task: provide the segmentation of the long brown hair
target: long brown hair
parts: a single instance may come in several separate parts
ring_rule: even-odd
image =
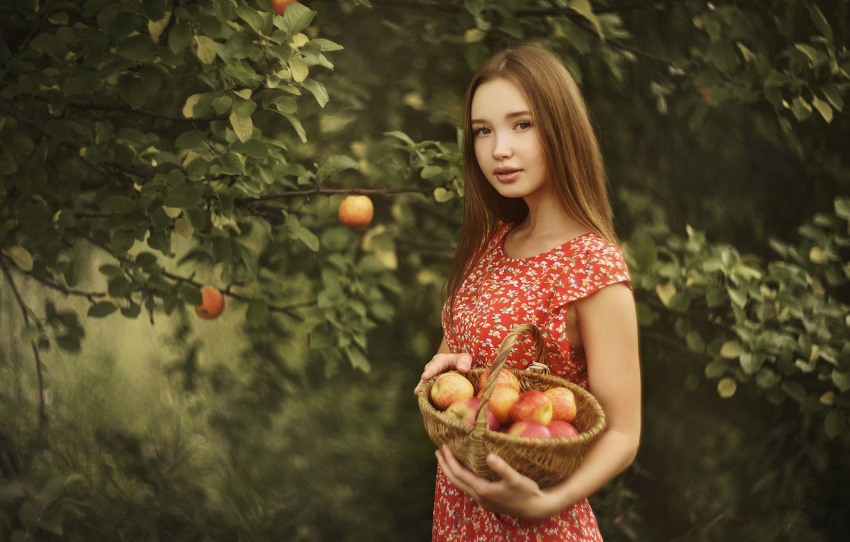
[[[517,86],[529,104],[545,158],[548,179],[553,185],[564,209],[582,225],[611,243],[616,243],[607,190],[607,180],[598,143],[584,100],[574,79],[560,59],[553,53],[532,45],[519,44],[498,52],[483,63],[474,74],[466,93],[464,105],[462,158],[465,174],[463,217],[458,244],[446,282],[450,316],[453,312],[454,297],[465,277],[481,258],[487,245],[496,233],[499,221],[516,225],[526,218],[529,209],[522,198],[507,198],[500,195],[486,179],[477,162],[471,120],[472,101],[477,88],[483,83],[502,77]]]

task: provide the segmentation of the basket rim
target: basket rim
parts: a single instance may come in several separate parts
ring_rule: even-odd
[[[577,384],[550,374],[537,374],[537,372],[505,367],[512,372],[519,373],[525,376],[543,377],[580,395],[582,401],[587,401],[597,414],[597,421],[589,428],[572,437],[535,438],[510,435],[491,430],[485,430],[481,435],[484,440],[490,439],[520,445],[528,445],[532,444],[538,447],[553,449],[563,448],[568,445],[573,446],[581,445],[593,440],[603,432],[606,426],[604,411],[596,398],[588,391]],[[424,382],[418,393],[418,402],[423,416],[428,416],[455,429],[459,429],[473,437],[474,426],[446,414],[432,405],[429,399],[431,388],[439,374]],[[468,378],[477,375],[486,370],[486,368],[474,368],[465,373],[458,372]],[[477,387],[477,383],[473,382],[473,386]]]

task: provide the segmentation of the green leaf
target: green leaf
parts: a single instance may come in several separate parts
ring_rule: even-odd
[[[231,11],[232,7],[229,0],[213,0],[214,12],[216,16],[221,22],[226,23],[231,17]]]
[[[149,35],[142,34],[138,34],[128,38],[118,45],[118,54],[127,59],[142,62],[147,62],[151,61],[156,57],[158,46]]]
[[[434,197],[437,202],[442,203],[450,200],[454,198],[454,193],[449,191],[442,187],[437,187],[433,193]]]
[[[103,301],[105,302],[99,302],[89,308],[87,315],[89,317],[97,318],[101,318],[109,315],[116,311],[118,307],[112,303]]]
[[[596,15],[593,13],[592,6],[589,0],[570,0],[568,6],[574,10],[591,22],[596,30],[597,34],[604,41],[605,37],[600,23]]]
[[[124,100],[134,109],[139,109],[144,105],[146,98],[146,94],[139,79],[133,73],[125,73],[118,77],[116,85]]]
[[[843,106],[843,101],[839,93],[838,87],[832,83],[824,84],[820,89],[824,96],[834,109],[842,112]]]
[[[178,21],[169,33],[168,40],[169,49],[175,54],[178,54],[191,44],[193,37],[192,30],[188,23],[182,21]]]
[[[802,383],[786,380],[781,383],[781,388],[784,393],[799,403],[801,403],[805,400],[806,394],[805,388]]]
[[[243,119],[249,119],[256,109],[258,105],[252,100],[242,98],[237,96],[233,98],[232,105],[232,111],[239,117]]]
[[[99,204],[101,211],[112,214],[119,214],[136,212],[138,208],[136,201],[126,196],[115,195],[107,197],[103,202]]]
[[[343,46],[329,40],[323,39],[311,39],[310,43],[318,44],[323,52],[329,51],[333,51],[342,50]]]
[[[268,36],[273,28],[272,21],[275,14],[268,12],[260,12],[255,9],[245,6],[239,5],[235,10],[238,16],[246,22],[261,36]]]
[[[64,60],[67,50],[66,45],[58,38],[55,35],[47,33],[42,33],[33,38],[29,46],[34,49],[45,53],[58,60]]]
[[[32,271],[34,263],[33,258],[29,251],[22,246],[14,246],[3,249],[3,253],[15,262],[16,265],[22,270],[27,272]]]
[[[825,418],[824,425],[825,432],[829,439],[833,439],[841,433],[844,428],[846,421],[846,415],[844,412],[834,408],[829,411]]]
[[[249,304],[246,313],[246,319],[250,326],[256,329],[263,327],[269,319],[269,307],[265,300],[259,299],[252,299]]]
[[[371,366],[367,357],[356,347],[345,347],[344,349],[353,368],[358,369],[366,373],[370,372]]]
[[[7,175],[14,174],[17,170],[17,164],[15,160],[11,154],[5,152],[0,154],[0,175]]]
[[[261,81],[262,77],[258,74],[255,71],[250,65],[243,61],[236,61],[229,64],[224,68],[224,72],[228,75],[246,84],[257,81]]]
[[[729,74],[735,71],[740,64],[740,60],[732,43],[725,41],[720,41],[709,44],[708,52],[714,64],[721,72]]]
[[[831,378],[834,385],[842,392],[850,390],[850,373],[841,372],[836,369],[834,369],[831,374]]]
[[[253,133],[253,123],[250,117],[246,119],[240,118],[234,110],[230,115],[229,120],[237,136],[242,143],[244,143],[250,139]]]
[[[303,86],[314,95],[320,107],[324,108],[329,100],[329,96],[325,87],[322,83],[313,79],[302,81],[302,86]]]
[[[227,40],[225,44],[225,53],[229,56],[236,59],[243,59],[248,57],[253,49],[253,45],[249,36],[240,32],[234,32]]]
[[[300,226],[297,230],[298,239],[302,241],[308,248],[314,252],[318,251],[320,246],[319,239],[312,231],[308,229]]]
[[[179,148],[201,150],[208,150],[209,146],[209,141],[205,132],[198,130],[193,130],[191,131],[185,132],[176,138],[175,145]]]
[[[17,154],[28,155],[32,153],[34,148],[34,145],[31,139],[21,131],[13,130],[11,131],[5,130],[0,137],[0,146],[7,152],[11,154]]]
[[[307,140],[306,133],[298,117],[292,114],[282,114],[292,125],[295,129],[302,142],[306,144]]]
[[[791,109],[796,118],[800,121],[808,119],[810,117],[812,110],[811,106],[806,101],[801,95],[797,95],[792,101]]]
[[[201,192],[192,186],[183,184],[175,187],[170,191],[166,197],[164,202],[166,206],[184,209],[191,209],[197,207],[202,202],[202,196]]]
[[[294,2],[287,6],[282,19],[279,17],[275,17],[274,22],[275,26],[286,32],[291,36],[300,32],[308,26],[317,13],[300,3]]]
[[[810,3],[808,7],[811,19],[823,36],[830,42],[833,40],[833,34],[830,25],[818,6],[814,3]]]
[[[309,74],[309,69],[305,63],[300,60],[296,59],[292,59],[289,63],[289,67],[293,78],[296,82],[303,82]]]
[[[835,199],[834,204],[834,208],[837,216],[846,220],[850,221],[850,197],[840,196]]]
[[[812,104],[814,107],[821,115],[827,123],[831,123],[833,118],[833,113],[832,109],[828,103],[824,101],[819,99],[817,96],[813,96],[813,100]]]
[[[216,53],[215,42],[209,37],[201,35],[194,36],[196,46],[194,51],[199,60],[204,64],[212,64],[216,58]]]

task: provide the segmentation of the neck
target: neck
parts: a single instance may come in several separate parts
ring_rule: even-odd
[[[565,210],[554,190],[548,186],[523,198],[529,209],[528,216],[516,227],[523,232],[525,237],[544,237],[549,236],[556,232],[573,231],[579,234],[586,232],[586,227],[582,226],[572,215]]]

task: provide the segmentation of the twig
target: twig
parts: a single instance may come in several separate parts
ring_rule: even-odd
[[[101,102],[77,100],[73,100],[65,103],[66,107],[72,107],[77,109],[109,111],[120,111],[132,114],[139,114],[145,116],[179,122],[210,122],[218,120],[226,120],[229,115],[217,115],[209,117],[187,118],[181,116],[162,113],[156,111],[145,109],[133,109],[130,105],[117,102]],[[50,97],[47,93],[39,92],[26,92],[24,94],[39,100],[49,101]]]
[[[36,363],[38,381],[39,395],[38,429],[37,434],[40,439],[44,434],[49,423],[46,411],[44,386],[42,364],[36,344],[31,344]],[[22,298],[9,271],[4,259],[0,257],[0,266],[19,305],[23,315],[25,324],[30,326],[29,310]]]
[[[433,188],[396,188],[374,189],[361,189],[357,188],[347,189],[338,189],[319,188],[307,190],[282,192],[258,197],[247,197],[235,198],[235,202],[246,203],[273,200],[294,197],[317,195],[350,194],[377,195],[386,196],[398,193],[433,193]]]
[[[67,231],[85,239],[94,245],[100,248],[116,259],[128,265],[135,265],[132,261],[128,259],[114,254],[109,247],[86,234],[76,229],[68,229]],[[291,311],[296,308],[299,308],[316,304],[315,300],[310,302],[304,302],[287,306],[269,306],[269,311],[285,314],[298,321],[304,321],[303,317]],[[200,289],[204,285],[189,278],[184,277],[162,270],[162,275],[174,281],[192,285]],[[234,293],[228,287],[222,291],[223,294],[246,303],[251,301],[249,297]]]

